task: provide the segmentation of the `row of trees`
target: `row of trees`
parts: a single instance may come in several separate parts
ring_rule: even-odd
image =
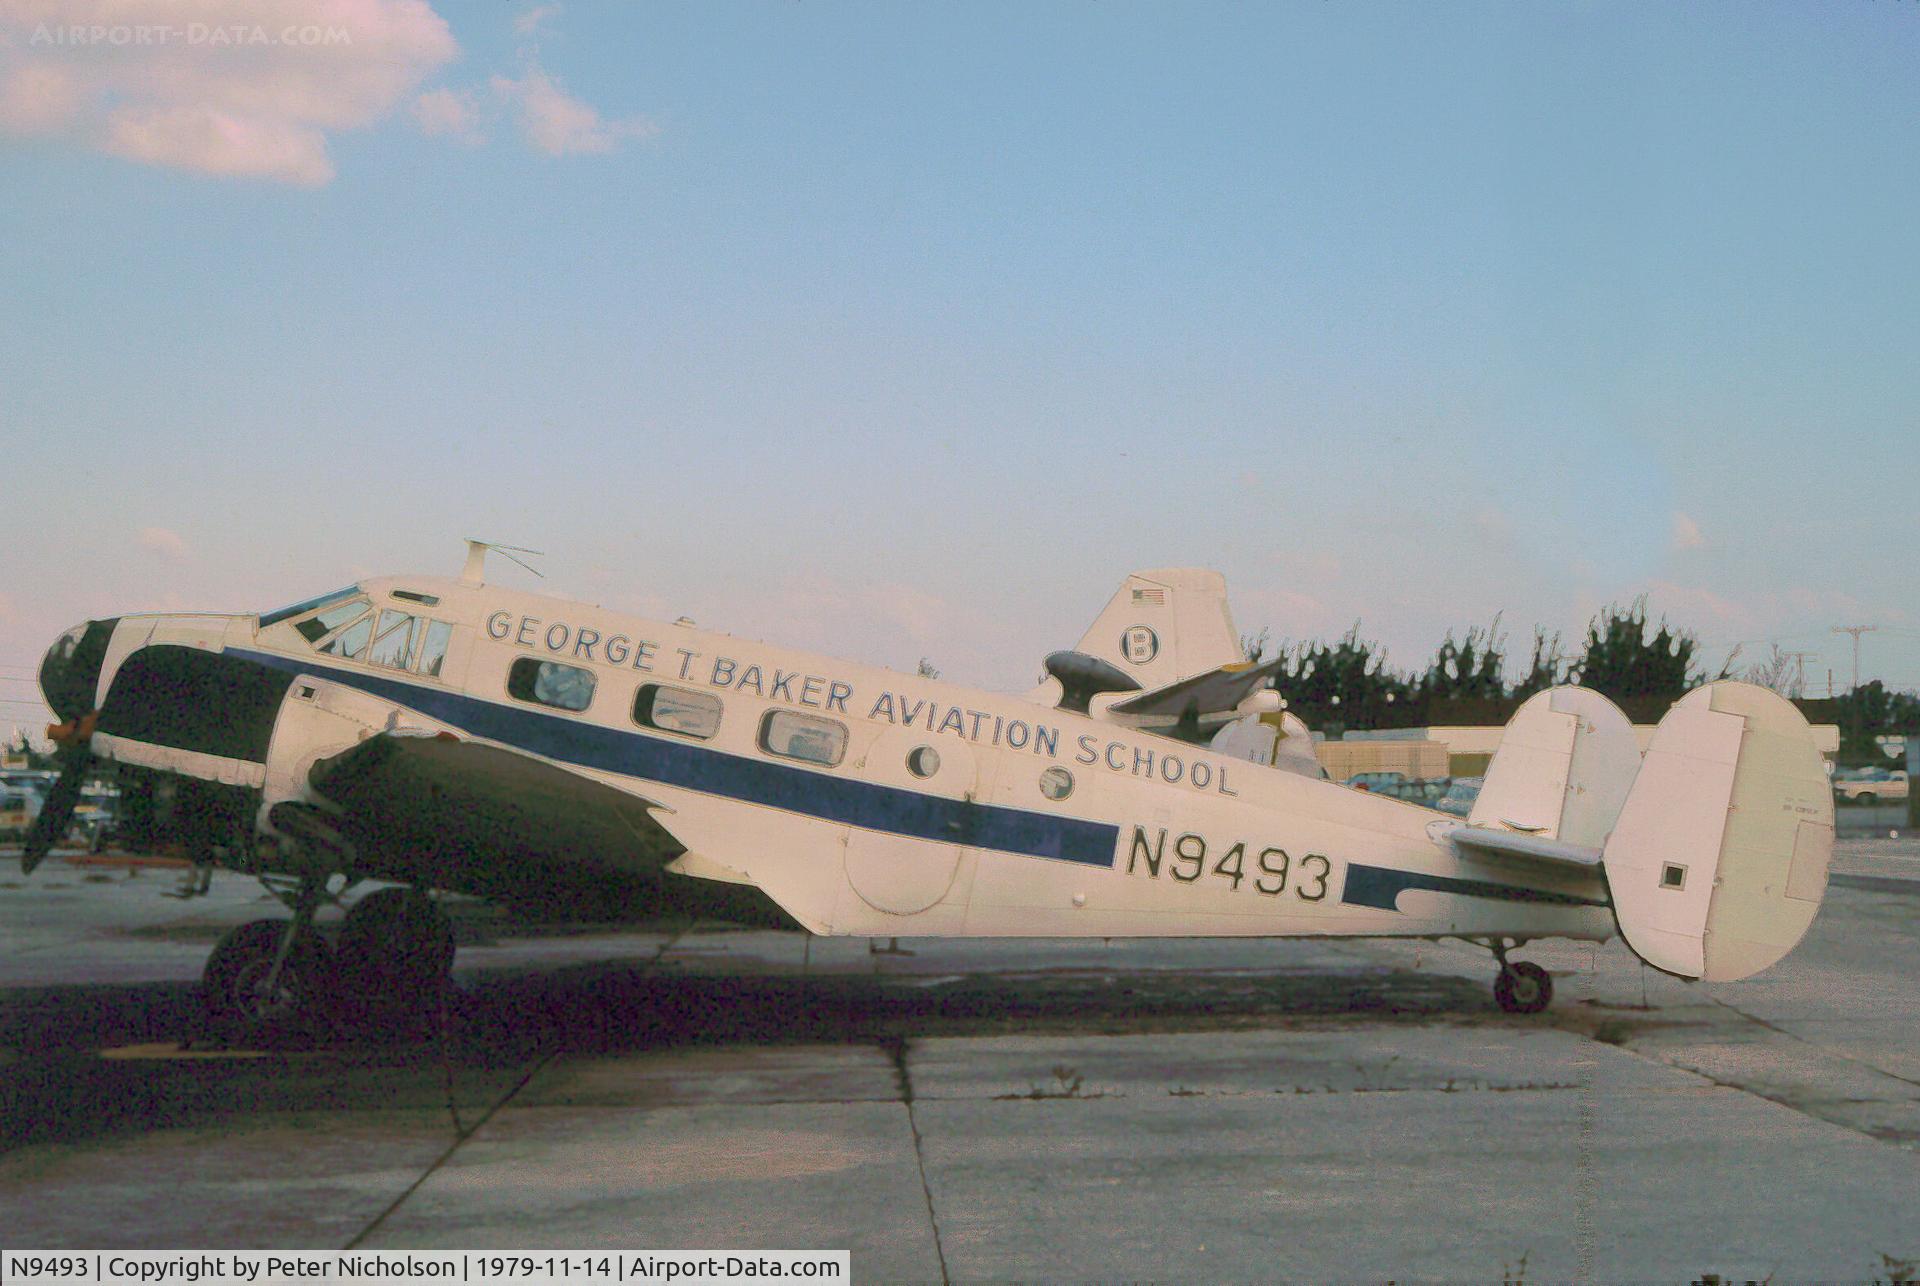
[[[1341,710],[1348,724],[1358,726],[1361,718],[1388,715],[1398,718],[1409,703],[1514,700],[1561,683],[1581,683],[1620,701],[1674,700],[1702,679],[1697,666],[1698,639],[1661,621],[1651,629],[1644,598],[1627,605],[1606,608],[1591,621],[1581,651],[1568,655],[1559,636],[1536,628],[1526,668],[1509,681],[1507,641],[1499,616],[1487,627],[1472,627],[1457,637],[1451,630],[1424,671],[1401,672],[1389,667],[1384,649],[1362,637],[1358,623],[1337,641],[1283,641],[1277,648],[1282,664],[1275,683],[1294,706]],[[1257,660],[1270,652],[1265,632],[1243,641]]]
[[[1576,683],[1608,695],[1638,721],[1654,721],[1687,690],[1710,679],[1743,678],[1789,695],[1792,676],[1776,646],[1773,657],[1736,670],[1733,655],[1714,672],[1702,665],[1699,640],[1690,632],[1650,618],[1644,598],[1602,609],[1592,620],[1577,652],[1564,649],[1561,636],[1535,629],[1524,667],[1509,667],[1508,639],[1497,616],[1490,625],[1448,634],[1424,670],[1395,671],[1377,642],[1363,638],[1358,623],[1337,640],[1296,640],[1276,645],[1282,663],[1274,685],[1309,724],[1332,732],[1349,728],[1413,727],[1431,724],[1501,722],[1528,696],[1557,684]],[[1832,701],[1806,702],[1810,715],[1841,726],[1843,758],[1862,760],[1878,756],[1874,735],[1920,729],[1920,695],[1887,692],[1877,680]],[[1277,654],[1266,633],[1243,640],[1254,659]]]

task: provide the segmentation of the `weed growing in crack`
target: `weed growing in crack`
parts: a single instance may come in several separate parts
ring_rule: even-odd
[[[1013,1093],[997,1096],[1001,1100],[1018,1099],[1036,1100],[1051,1099],[1089,1099],[1105,1097],[1104,1093],[1083,1094],[1083,1077],[1075,1068],[1064,1065],[1057,1065],[1050,1070],[1055,1082],[1051,1085],[1034,1084],[1025,1094]]]

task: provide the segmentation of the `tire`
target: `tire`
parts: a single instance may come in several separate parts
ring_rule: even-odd
[[[338,999],[344,1013],[356,1020],[387,1024],[432,1010],[440,998],[456,950],[452,927],[444,914],[427,896],[411,889],[387,888],[368,894],[349,909],[338,938]]]
[[[231,1041],[275,1042],[291,1037],[313,1034],[323,1023],[331,981],[331,955],[325,942],[310,932],[302,935],[289,952],[272,995],[261,988],[290,922],[281,920],[260,920],[238,926],[219,940],[202,973],[201,1002],[210,1029]]]
[[[1531,1014],[1540,1012],[1547,1008],[1552,998],[1553,988],[1551,977],[1545,969],[1535,963],[1523,961],[1510,964],[1497,975],[1493,988],[1496,1001],[1503,1011],[1516,1014]]]

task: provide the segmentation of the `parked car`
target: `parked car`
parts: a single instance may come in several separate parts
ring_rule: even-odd
[[[1905,800],[1910,790],[1906,771],[1871,767],[1836,773],[1833,783],[1834,794],[1837,799],[1863,804],[1872,804],[1887,800]]]
[[[25,790],[0,789],[0,837],[10,841],[19,839],[23,836],[40,810],[40,801],[37,795]]]
[[[1403,773],[1396,771],[1370,771],[1353,774],[1344,783],[1351,788],[1373,791],[1380,791],[1387,787],[1400,785],[1408,780]]]
[[[1384,784],[1373,789],[1373,793],[1381,794],[1433,808],[1446,793],[1450,784],[1448,779],[1435,779],[1404,780]]]
[[[1469,815],[1480,791],[1484,784],[1484,777],[1461,777],[1452,779],[1447,791],[1434,805],[1438,810],[1460,817]]]

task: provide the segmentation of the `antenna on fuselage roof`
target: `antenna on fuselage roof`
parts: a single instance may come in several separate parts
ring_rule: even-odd
[[[486,556],[489,551],[496,551],[535,575],[544,578],[543,574],[530,564],[515,555],[524,554],[536,557],[544,556],[541,551],[467,538],[467,557],[460,579],[461,583],[476,586],[483,584],[483,575]]]

